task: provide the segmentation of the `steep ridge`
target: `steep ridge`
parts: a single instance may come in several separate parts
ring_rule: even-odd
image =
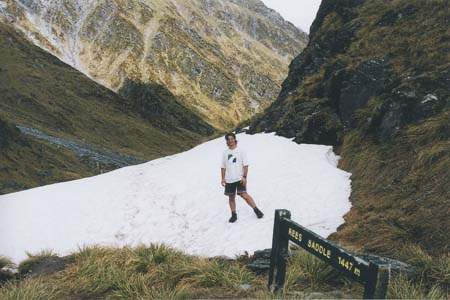
[[[307,40],[307,35],[282,18],[279,14],[268,8],[259,0],[192,0],[186,1],[176,0],[166,1],[156,0],[48,1],[8,0],[3,2],[1,10],[8,20],[23,31],[37,44],[110,89],[118,91],[130,82],[137,86],[145,84],[159,84],[165,86],[186,105],[198,113],[208,122],[218,128],[231,128],[239,122],[266,107],[273,101],[278,93],[290,60],[302,50]]]
[[[251,127],[251,132],[274,131],[283,136],[294,138],[296,142],[335,145],[343,158],[339,165],[353,174],[352,210],[346,217],[346,223],[333,237],[367,251],[397,256],[400,250],[410,244],[416,244],[433,253],[444,253],[449,250],[450,240],[449,220],[450,194],[450,79],[450,3],[446,1],[390,1],[352,0],[338,1],[324,0],[310,31],[310,40],[306,49],[292,62],[288,76],[277,99],[266,112],[255,120]]]
[[[83,177],[109,170],[118,166],[101,166],[79,157],[69,151],[54,145],[24,136],[14,125],[20,125],[39,130],[49,135],[92,145],[142,159],[152,159],[186,150],[202,141],[214,133],[213,129],[175,99],[159,88],[144,96],[147,110],[161,112],[155,117],[130,100],[122,97],[89,79],[84,75],[28,41],[23,35],[10,26],[0,23],[0,108],[0,142],[1,146],[0,193],[16,191],[44,184]],[[163,107],[157,97],[165,97],[166,101]],[[172,121],[178,114],[184,116],[176,121]]]

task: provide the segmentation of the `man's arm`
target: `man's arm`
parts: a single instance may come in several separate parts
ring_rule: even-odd
[[[248,166],[247,164],[247,166],[243,166],[243,177],[241,181],[241,183],[245,186],[247,182]]]
[[[225,186],[225,168],[221,168],[221,182],[222,186]]]

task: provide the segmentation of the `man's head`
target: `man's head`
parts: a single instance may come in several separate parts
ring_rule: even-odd
[[[225,135],[225,139],[228,147],[233,149],[237,144],[236,135],[233,133],[228,133]]]

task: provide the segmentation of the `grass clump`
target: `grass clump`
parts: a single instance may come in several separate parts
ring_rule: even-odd
[[[333,284],[340,284],[344,283],[343,279],[337,270],[332,267],[313,255],[303,250],[298,250],[289,258],[288,263],[284,292],[287,293],[302,290],[313,291],[319,289],[326,289]]]
[[[190,285],[190,286],[202,288],[209,288],[213,287],[222,289],[238,291],[241,284],[246,284],[250,283],[254,280],[255,275],[241,266],[219,259],[200,259],[192,264],[186,265],[181,268],[181,272],[179,274],[181,281]]]
[[[61,295],[59,291],[44,279],[36,278],[38,279],[28,279],[21,281],[11,281],[6,283],[0,287],[0,299],[5,300],[59,300]]]
[[[420,290],[428,290],[428,292],[434,291],[433,294],[437,291],[441,291],[450,295],[450,253],[444,253],[438,256],[433,257],[423,250],[420,246],[414,245],[409,245],[404,249],[400,255],[402,260],[415,267],[415,271],[412,277],[410,275],[411,284],[420,287]],[[400,282],[405,281],[405,279],[399,279]]]
[[[413,281],[408,279],[404,276],[397,276],[391,280],[388,288],[388,292],[387,297],[390,299],[448,299],[448,294],[438,285],[434,285],[430,288],[428,288],[422,283],[416,283]]]
[[[85,299],[185,299],[209,297],[212,295],[224,297],[235,297],[248,296],[257,288],[265,288],[260,279],[236,261],[229,261],[219,258],[206,259],[188,255],[164,245],[151,245],[132,248],[127,247],[119,249],[100,247],[82,248],[79,252],[72,255],[74,262],[57,275],[57,285],[65,294]],[[254,288],[247,291],[240,289],[240,284],[248,284]]]

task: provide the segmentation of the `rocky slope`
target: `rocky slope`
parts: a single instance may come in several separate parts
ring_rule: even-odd
[[[57,1],[1,0],[0,9],[9,21],[26,33],[34,42],[100,83],[115,91],[132,86],[141,86],[145,84],[161,84],[216,128],[229,128],[264,108],[275,99],[287,71],[289,61],[303,49],[308,36],[293,25],[283,20],[279,14],[268,8],[259,0],[172,0],[168,1],[156,0],[105,0],[99,1],[87,0],[77,1],[69,0]]]
[[[145,160],[152,159],[186,150],[202,141],[215,132],[212,128],[184,106],[172,95],[161,88],[147,88],[141,98],[132,99],[120,96],[91,80],[84,75],[28,41],[23,34],[18,32],[12,27],[0,22],[0,104],[0,193],[11,192],[46,184],[93,175],[119,166],[104,165],[78,155],[58,145],[53,144],[24,135],[15,126],[19,125],[38,130],[48,135],[81,145],[88,144],[107,153],[119,153]],[[165,100],[162,105],[160,98]]]
[[[266,112],[254,121],[250,131],[275,131],[281,135],[293,138],[298,142],[326,144],[338,146],[342,156],[341,166],[353,173],[353,208],[346,218],[346,223],[334,237],[344,242],[361,247],[366,251],[396,255],[409,243],[419,244],[430,252],[448,251],[450,243],[449,223],[450,211],[450,140],[450,31],[450,5],[448,1],[403,1],[348,0],[342,1],[323,0],[316,19],[311,28],[309,45],[291,64],[289,74],[276,101]]]

